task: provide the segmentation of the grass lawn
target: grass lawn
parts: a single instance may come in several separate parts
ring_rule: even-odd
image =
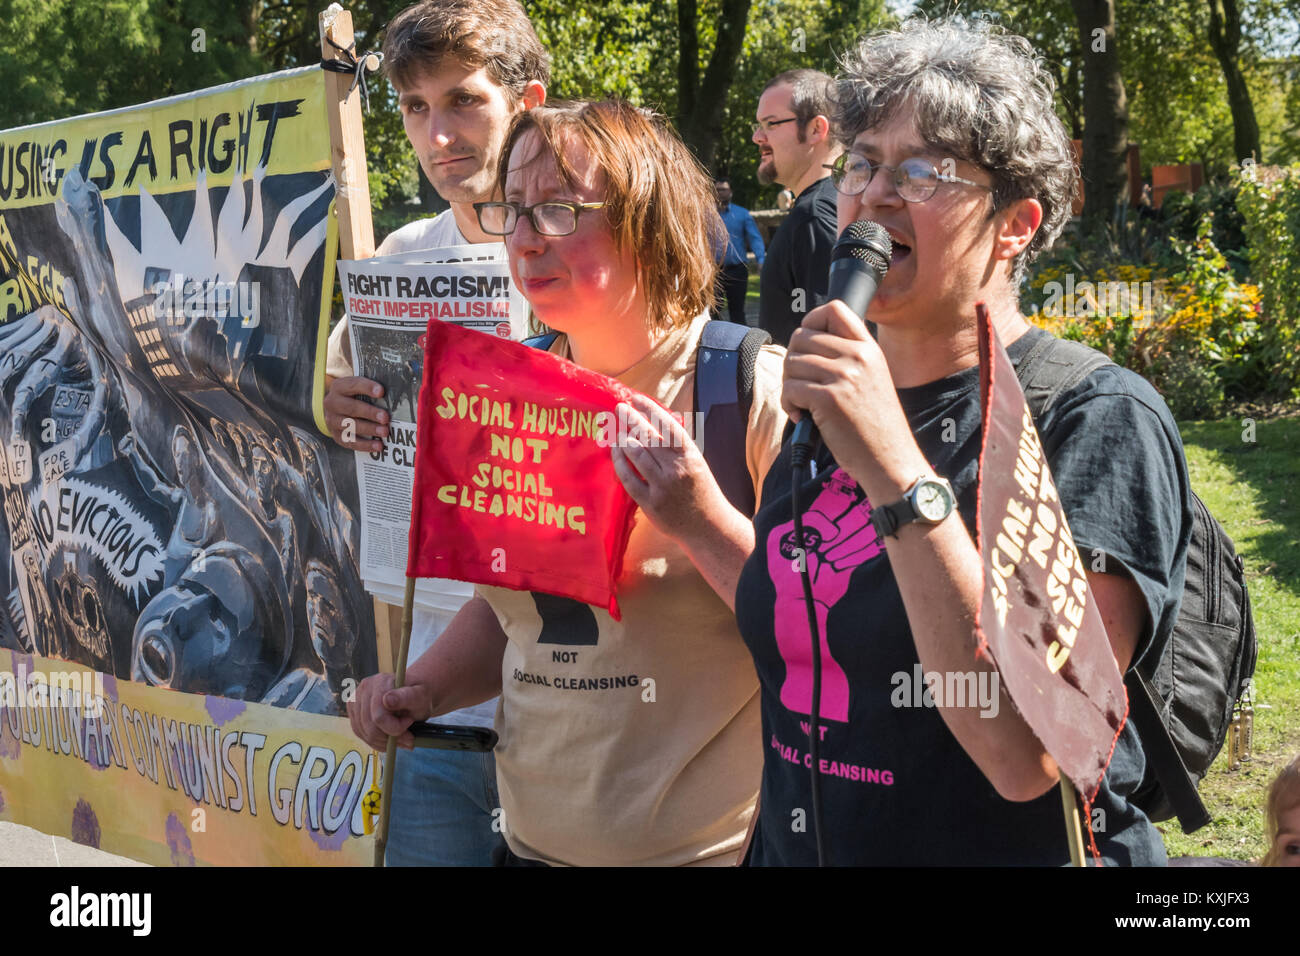
[[[1259,645],[1256,681],[1253,758],[1234,771],[1227,768],[1227,746],[1199,788],[1213,822],[1190,836],[1183,834],[1175,819],[1159,824],[1170,856],[1193,855],[1258,859],[1266,850],[1263,810],[1267,789],[1279,769],[1300,752],[1300,483],[1300,416],[1255,421],[1253,440],[1242,419],[1184,424],[1181,428],[1193,487],[1233,539],[1245,565]]]

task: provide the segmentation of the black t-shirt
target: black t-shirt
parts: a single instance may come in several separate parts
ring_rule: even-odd
[[[1001,798],[948,730],[936,709],[925,706],[918,655],[888,557],[888,543],[876,539],[864,493],[823,448],[817,458],[817,475],[801,485],[809,566],[822,634],[821,761],[825,845],[830,863],[842,865],[1049,865],[1069,863],[1060,794],[1055,787],[1036,800],[1017,804]],[[1131,575],[1141,588],[1150,616],[1133,661],[1162,652],[1175,621],[1193,517],[1185,461],[1177,429],[1163,400],[1142,377],[1114,366],[1097,370],[1058,399],[1038,428],[1083,563],[1087,568]],[[788,443],[764,480],[762,509],[755,518],[756,544],[738,583],[736,606],[741,632],[753,655],[761,685],[764,758],[760,816],[751,859],[755,865],[816,865],[807,752],[811,686],[811,648],[800,576],[794,569],[790,450]],[[897,391],[914,436],[935,471],[952,482],[961,515],[974,539],[976,477],[981,439],[978,367],[929,384]],[[1161,837],[1141,812],[1124,800],[1140,783],[1145,761],[1131,723],[1120,736],[1090,820],[1104,862],[1137,865],[1165,864]],[[1015,364],[1045,332],[1032,329],[1006,349]],[[991,707],[996,685],[962,688]]]
[[[794,330],[800,326],[806,313],[826,301],[831,254],[836,238],[837,217],[836,194],[831,178],[827,177],[808,187],[798,196],[788,216],[773,236],[764,261],[760,277],[759,326],[769,332],[776,344],[787,346]]]

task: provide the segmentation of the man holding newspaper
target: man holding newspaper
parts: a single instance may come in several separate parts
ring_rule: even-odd
[[[379,257],[412,254],[414,261],[438,261],[428,250],[482,243],[493,258],[505,261],[505,244],[480,230],[472,204],[494,198],[499,151],[513,115],[545,102],[550,60],[520,5],[514,0],[424,0],[395,16],[384,38],[384,67],[397,92],[406,132],[428,180],[452,208],[435,217],[411,223],[388,236],[376,252]],[[421,748],[399,753],[394,784],[392,822],[387,855],[387,865],[487,865],[503,838],[493,824],[493,811],[498,805],[493,754]],[[330,337],[325,404],[326,423],[338,444],[357,452],[381,452],[392,435],[393,415],[402,396],[386,397],[381,383],[355,374],[356,367],[371,367],[351,354],[349,321],[345,318]],[[412,661],[428,650],[472,592],[471,585],[449,581],[425,581],[429,604],[417,606],[409,655]],[[442,716],[445,723],[492,728],[496,700]],[[518,316],[512,316],[512,334],[518,338],[524,330]]]

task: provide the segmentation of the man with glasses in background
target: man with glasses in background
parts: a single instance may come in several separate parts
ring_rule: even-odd
[[[753,137],[761,152],[757,176],[764,186],[774,182],[789,188],[797,196],[789,214],[773,236],[760,275],[759,326],[769,332],[776,344],[785,346],[807,312],[826,300],[831,252],[836,240],[836,193],[830,181],[828,168],[843,151],[831,123],[833,82],[830,76],[810,68],[785,72],[772,79],[759,98]]]

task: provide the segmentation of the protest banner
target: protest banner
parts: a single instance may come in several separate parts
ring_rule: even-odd
[[[235,726],[314,753],[337,769],[349,760],[350,734],[339,715],[348,684],[376,670],[372,612],[358,575],[355,478],[350,456],[319,435],[314,420],[337,240],[326,73],[312,66],[120,110],[0,132],[0,470],[6,537],[1,546],[0,646],[33,663],[26,672],[91,670],[152,726],[201,728],[208,714],[212,740],[223,725],[213,714],[240,712]],[[191,825],[170,788],[137,779],[124,788],[114,771],[43,751],[28,731],[0,743],[0,817],[77,838],[96,831],[101,848],[156,862],[187,862],[192,855],[172,853],[174,820]],[[230,801],[209,783],[208,831],[240,837],[194,843],[192,859],[209,863],[305,861],[337,831],[313,826],[289,835],[267,811],[226,823]],[[98,826],[87,831],[64,797],[78,792],[94,811]],[[355,839],[325,854],[334,863],[359,859]],[[165,765],[189,767],[174,748]]]
[[[537,349],[475,333],[447,323],[430,322],[418,421],[421,455],[417,456],[407,576],[442,577],[557,595],[608,608],[615,620],[621,619],[615,589],[636,509],[614,472],[609,447],[618,434],[617,405],[631,394],[618,382]]]
[[[0,819],[16,813],[20,823],[157,865],[333,865],[358,862],[364,848],[361,799],[375,770],[375,760],[339,719],[247,701],[177,693],[44,658],[0,652],[0,765],[5,775],[0,794]]]
[[[977,546],[983,561],[984,587],[979,618],[980,651],[990,655],[1013,704],[1084,801],[1085,812],[1099,788],[1127,714],[1127,701],[1117,664],[1062,507],[1039,436],[1012,363],[992,327],[987,308],[977,305],[983,440],[980,459],[977,516]],[[1072,800],[1067,802],[1067,821],[1073,814]]]

